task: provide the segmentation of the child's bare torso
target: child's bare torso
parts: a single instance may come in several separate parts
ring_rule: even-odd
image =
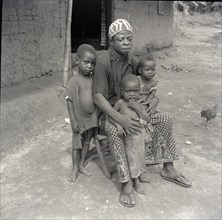
[[[118,101],[121,101],[121,103],[120,107],[119,112],[124,115],[127,115],[136,119],[139,119],[139,117],[137,113],[132,109],[128,107],[127,102],[125,100],[122,99]]]
[[[84,77],[79,74],[78,74],[74,77],[77,77],[78,86],[78,90],[79,104],[80,104],[82,108],[85,113],[91,115],[94,111],[94,106],[92,94],[92,81],[91,77]]]

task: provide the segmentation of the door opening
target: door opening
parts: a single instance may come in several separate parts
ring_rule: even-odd
[[[108,6],[107,0],[74,0],[73,3],[72,15],[71,36],[71,44],[72,48],[71,49],[72,53],[75,53],[79,45],[86,43],[90,44],[95,47],[96,50],[107,49],[107,25],[110,20],[108,17],[111,13],[107,13]]]

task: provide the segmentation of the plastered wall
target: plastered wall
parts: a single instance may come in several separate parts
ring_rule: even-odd
[[[2,17],[2,36],[1,71],[1,87],[3,87],[11,85],[33,77],[39,77],[42,75],[53,74],[53,72],[61,70],[63,65],[63,61],[65,42],[65,31],[67,7],[67,0],[3,0]]]

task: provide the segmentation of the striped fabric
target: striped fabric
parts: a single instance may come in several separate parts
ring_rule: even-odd
[[[106,34],[106,29],[107,31],[106,22],[106,13],[105,4],[105,0],[102,0],[101,3],[101,44],[100,42],[101,47],[106,47],[106,42],[107,44],[106,39],[107,41]]]
[[[171,162],[175,160],[179,159],[174,140],[172,126],[172,122],[170,118],[167,114],[161,113],[157,113],[152,116],[151,121],[154,129],[151,134],[153,140],[145,144],[145,164],[149,165],[152,164]],[[123,140],[117,133],[116,127],[107,120],[105,126],[105,130],[109,141],[110,151],[116,165],[119,182],[123,183],[128,181],[131,177],[131,173],[129,167],[127,151],[126,147]]]
[[[110,39],[116,34],[121,31],[126,30],[127,30],[133,33],[132,27],[131,26],[128,22],[127,20],[123,19],[118,19],[112,23],[109,28],[109,32],[108,34]]]

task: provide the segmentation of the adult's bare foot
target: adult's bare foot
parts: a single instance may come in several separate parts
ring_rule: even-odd
[[[82,166],[83,167],[79,167],[79,172],[87,176],[91,176],[93,174],[91,172],[84,167]]]

